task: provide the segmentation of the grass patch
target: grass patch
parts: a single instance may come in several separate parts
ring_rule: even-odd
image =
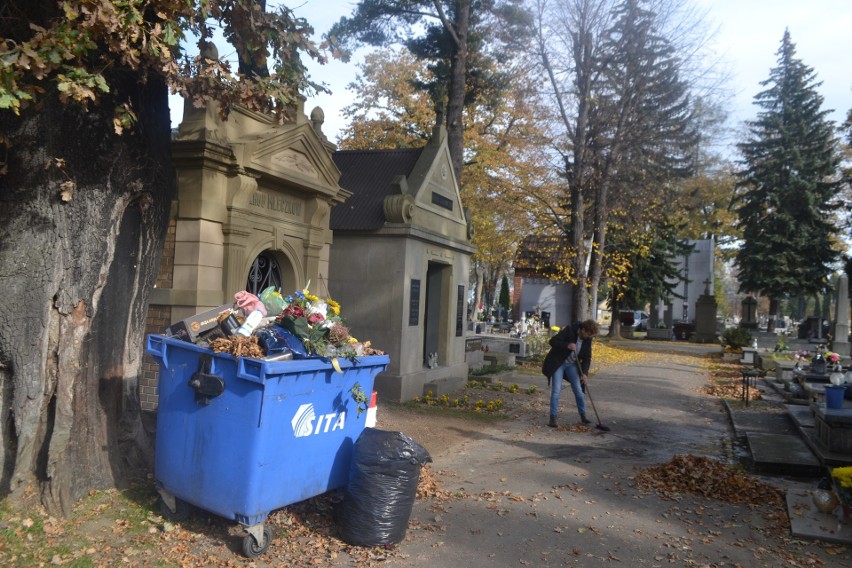
[[[509,371],[513,371],[516,367],[500,363],[492,363],[471,371],[470,370],[469,375],[478,377],[491,375]]]
[[[461,408],[444,407],[435,405],[427,405],[420,401],[412,400],[399,404],[404,408],[416,413],[426,415],[449,416],[489,423],[497,422],[503,419],[504,415],[500,414],[488,413]],[[383,403],[384,406],[389,403]]]
[[[509,402],[525,395],[535,395],[538,389],[533,385],[523,388],[516,384],[505,384],[501,381],[494,382],[471,380],[461,392],[452,394],[434,395],[431,391],[422,396],[417,397],[405,404],[408,408],[416,408],[443,409],[454,414],[460,412],[467,413],[472,416],[481,415],[489,415],[502,416],[507,409],[507,402],[502,395],[509,397]]]
[[[0,500],[0,566],[40,566],[59,565],[79,568],[120,564],[114,555],[127,545],[138,551],[156,549],[163,520],[158,514],[159,497],[152,483],[142,483],[125,490],[93,490],[75,506],[69,518],[51,517],[38,502],[35,494],[24,497],[21,503],[12,503],[7,499]],[[150,566],[176,566],[163,559]]]
[[[453,396],[446,394],[439,396],[433,396],[430,390],[424,396],[415,398],[413,402],[429,406],[437,406],[445,408],[459,409],[476,412],[480,412],[495,413],[501,411],[505,402],[498,398],[493,398],[489,400],[472,396],[467,392]]]

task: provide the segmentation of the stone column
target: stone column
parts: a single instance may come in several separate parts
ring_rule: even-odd
[[[835,323],[833,334],[832,350],[842,356],[847,356],[850,354],[849,331],[849,323],[848,325],[849,311],[848,276],[845,274],[841,274],[838,279],[837,284],[836,300]]]

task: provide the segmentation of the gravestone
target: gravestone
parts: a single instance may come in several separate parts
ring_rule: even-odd
[[[705,282],[705,292],[696,302],[696,321],[695,333],[693,340],[699,343],[708,343],[717,341],[717,328],[716,323],[717,303],[714,296],[709,293],[709,280]]]
[[[747,329],[756,329],[758,325],[756,313],[757,300],[751,296],[747,296],[742,303],[742,317],[739,326]]]
[[[837,283],[835,325],[833,336],[832,350],[842,356],[847,356],[850,354],[849,331],[849,323],[848,325],[849,311],[848,276],[845,274],[841,274],[838,279]]]

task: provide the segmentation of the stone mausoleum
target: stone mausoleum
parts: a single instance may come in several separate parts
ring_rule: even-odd
[[[391,355],[389,368],[376,378],[376,389],[382,397],[402,401],[422,395],[427,384],[449,380],[466,380],[469,365],[465,362],[465,344],[470,257],[473,253],[471,224],[462,203],[452,167],[444,127],[436,127],[430,142],[423,148],[410,149],[336,152],[333,159],[341,172],[340,185],[353,194],[347,202],[331,210],[331,226],[334,236],[329,265],[329,291],[344,306],[353,337],[368,339]]]
[[[148,333],[160,333],[176,322],[233,302],[235,293],[244,289],[255,294],[274,285],[285,295],[309,285],[312,293],[337,299],[354,336],[390,354],[390,367],[376,378],[376,388],[384,399],[405,400],[422,394],[426,382],[466,377],[465,347],[467,285],[472,248],[470,224],[461,202],[442,127],[425,148],[370,152],[338,152],[322,133],[323,113],[318,107],[307,117],[300,105],[292,122],[278,125],[267,116],[235,107],[224,122],[215,108],[199,109],[186,105],[184,118],[173,141],[173,158],[178,178],[178,196],[172,207],[169,229],[156,288],[153,292],[147,320]],[[146,355],[139,387],[143,411],[156,409],[158,365]]]
[[[315,109],[310,120],[301,107],[296,109],[294,122],[278,125],[267,116],[235,107],[226,121],[220,120],[217,107],[198,109],[186,104],[183,119],[171,147],[178,180],[178,197],[172,208],[170,224],[156,289],[152,293],[147,323],[149,333],[162,333],[170,324],[206,310],[233,303],[235,293],[244,289],[256,294],[270,285],[278,286],[285,295],[310,283],[312,289],[327,277],[332,234],[329,225],[331,208],[344,202],[351,195],[338,184],[340,173],[330,156],[335,148],[322,133],[323,111]],[[140,400],[145,410],[155,409],[157,366],[148,356],[140,383]]]

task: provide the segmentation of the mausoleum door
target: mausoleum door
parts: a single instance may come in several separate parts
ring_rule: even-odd
[[[424,317],[424,349],[423,353],[425,366],[436,365],[441,356],[440,350],[442,327],[442,290],[445,276],[449,273],[449,267],[438,263],[429,262],[427,270]]]
[[[293,291],[297,285],[293,269],[285,258],[280,260],[272,251],[264,251],[255,258],[249,270],[245,290],[259,296],[264,289],[273,286],[285,295]]]

